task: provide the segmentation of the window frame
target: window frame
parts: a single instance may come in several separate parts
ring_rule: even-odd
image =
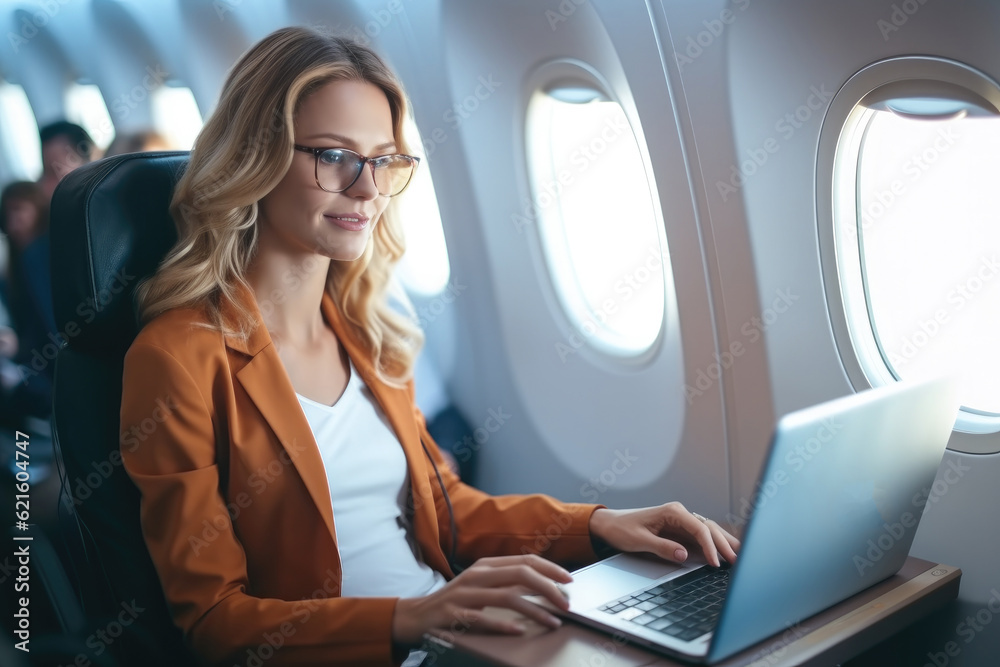
[[[865,274],[863,229],[859,215],[858,182],[862,145],[875,110],[865,104],[884,97],[889,88],[894,96],[926,96],[935,90],[960,88],[966,91],[969,99],[982,100],[989,111],[1000,116],[1000,85],[974,68],[948,59],[925,56],[908,56],[884,60],[865,67],[849,79],[834,97],[823,123],[817,155],[817,221],[823,279],[836,348],[845,371],[856,392],[900,380],[888,360],[876,331]],[[948,445],[949,449],[966,453],[989,454],[1000,452],[1000,418],[962,406]]]

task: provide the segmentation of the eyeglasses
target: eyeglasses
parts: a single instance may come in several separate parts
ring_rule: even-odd
[[[295,144],[294,148],[299,151],[313,154],[315,159],[315,177],[317,185],[323,190],[333,193],[342,192],[352,187],[361,175],[366,164],[371,164],[374,183],[380,195],[390,197],[400,194],[408,185],[420,161],[418,157],[401,154],[366,157],[348,149],[338,148],[314,148]]]

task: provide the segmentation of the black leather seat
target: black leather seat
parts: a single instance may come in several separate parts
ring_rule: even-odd
[[[119,452],[119,419],[123,357],[138,331],[132,296],[139,281],[152,274],[176,238],[176,229],[168,211],[172,192],[188,161],[186,151],[120,155],[87,165],[70,173],[58,187],[53,199],[50,224],[53,296],[56,324],[67,344],[59,351],[55,368],[53,430],[66,469],[61,502],[72,506],[79,523],[85,561],[77,565],[82,601],[88,617],[118,620],[120,628],[107,627],[108,649],[124,665],[186,665],[198,662],[182,645],[180,631],[172,624],[162,590],[141,535],[139,520],[139,494],[122,467]]]

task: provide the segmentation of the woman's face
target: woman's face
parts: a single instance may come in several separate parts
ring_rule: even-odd
[[[295,150],[290,168],[278,185],[259,202],[260,215],[259,241],[262,247],[295,256],[315,254],[341,261],[352,261],[361,256],[380,217],[390,200],[378,193],[368,163],[353,185],[343,192],[331,193],[320,188],[315,179],[315,157],[311,154]],[[398,152],[393,133],[391,109],[385,93],[373,84],[357,81],[335,81],[326,84],[301,102],[294,126],[295,144],[314,148],[344,148],[369,157]]]

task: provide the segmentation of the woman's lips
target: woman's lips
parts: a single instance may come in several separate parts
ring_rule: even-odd
[[[360,231],[366,228],[370,219],[363,214],[351,213],[337,214],[324,214],[324,217],[343,229],[351,231]]]

